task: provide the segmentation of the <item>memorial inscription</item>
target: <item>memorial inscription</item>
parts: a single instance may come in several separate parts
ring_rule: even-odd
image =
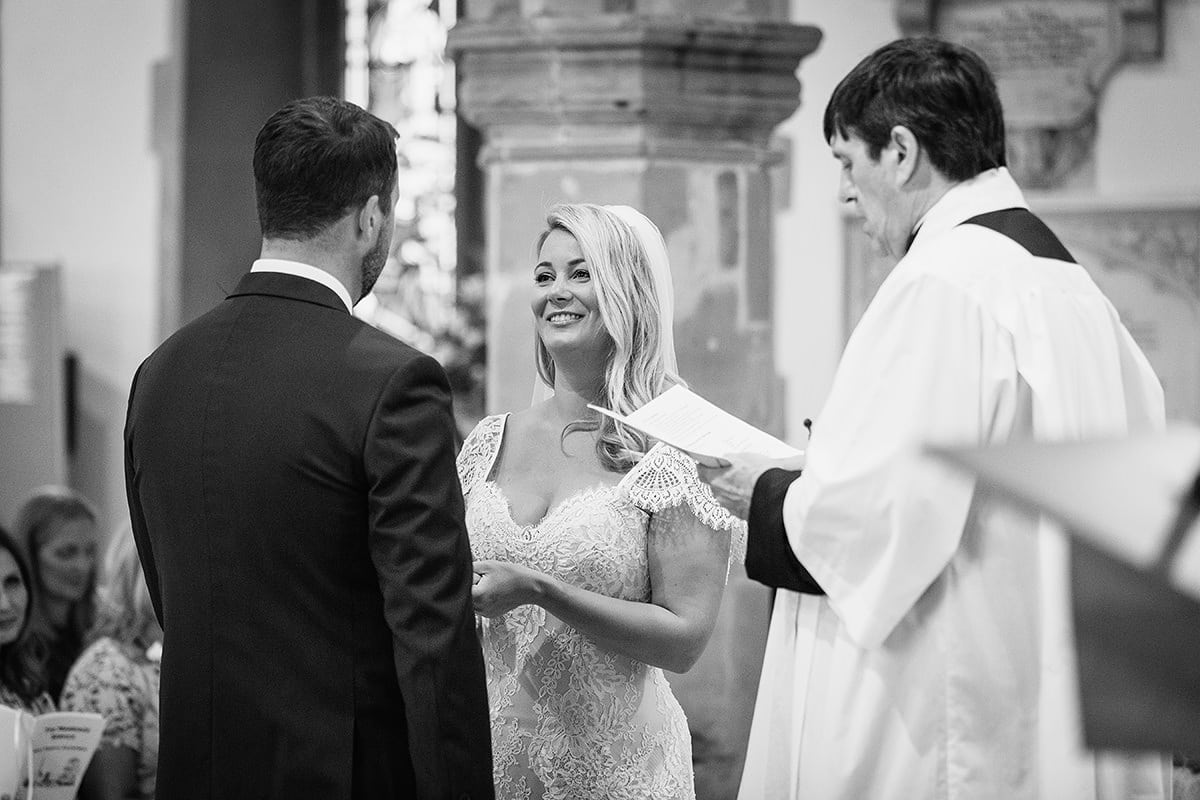
[[[1099,91],[1119,59],[1119,15],[1115,4],[1093,0],[1075,0],[1049,5],[1028,0],[1011,0],[999,3],[948,3],[938,23],[944,37],[979,52],[995,73],[1008,125],[1018,128],[1035,127],[1063,128],[1074,127],[1085,121],[1094,111]]]
[[[1009,166],[1019,183],[1030,188],[1085,188],[1090,182],[1097,105],[1109,77],[1127,55],[1123,46],[1130,9],[1115,0],[948,0],[939,2],[899,0],[895,11],[904,34],[931,34],[966,46],[981,54],[994,72],[1006,116]]]

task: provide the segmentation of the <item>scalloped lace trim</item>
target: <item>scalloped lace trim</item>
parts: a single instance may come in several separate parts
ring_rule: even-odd
[[[686,504],[699,521],[714,530],[728,531],[731,536],[730,563],[743,563],[745,557],[747,530],[746,523],[730,514],[716,499],[709,486],[699,479],[695,462],[682,452],[663,443],[658,443],[636,464],[619,484],[634,504],[652,513]]]
[[[506,413],[486,417],[478,423],[466,440],[457,458],[457,466],[462,491],[465,496],[486,479],[491,470],[498,452],[507,418]]]

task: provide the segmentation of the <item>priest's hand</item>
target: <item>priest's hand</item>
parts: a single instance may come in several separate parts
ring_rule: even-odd
[[[748,518],[754,487],[763,473],[772,468],[780,468],[793,471],[803,469],[805,461],[803,454],[785,459],[774,459],[753,453],[737,453],[721,456],[730,465],[722,467],[697,466],[699,477],[710,485],[717,500],[733,515],[744,520]]]

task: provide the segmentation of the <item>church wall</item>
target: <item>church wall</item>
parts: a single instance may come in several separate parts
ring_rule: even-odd
[[[830,94],[841,77],[874,48],[899,35],[895,21],[893,0],[840,0],[836,3],[792,1],[791,20],[821,28],[825,34],[818,50],[802,62],[799,72],[804,98],[799,110],[776,131],[790,152],[790,165],[782,169],[774,237],[776,258],[775,331],[776,370],[787,380],[787,430],[792,441],[802,441],[802,419],[819,414],[845,341],[842,218],[836,199],[838,168],[821,137],[821,118]],[[1165,4],[1166,34],[1163,60],[1145,64],[1122,64],[1101,97],[1092,189],[1071,188],[1071,194],[1119,201],[1147,197],[1193,197],[1200,206],[1200,161],[1195,154],[1200,108],[1194,100],[1200,90],[1200,1],[1168,0]]]
[[[6,261],[56,262],[61,265],[64,345],[78,357],[76,453],[65,478],[100,505],[105,528],[122,520],[125,506],[121,461],[121,433],[129,384],[138,363],[157,342],[160,285],[161,165],[157,149],[156,93],[162,95],[162,72],[155,67],[170,51],[173,2],[158,0],[6,0],[0,10],[0,255]]]
[[[1107,196],[1177,194],[1200,196],[1200,159],[1196,151],[1200,124],[1200,0],[1166,0],[1164,12],[1166,32],[1164,60],[1156,63],[1122,65],[1111,80],[1099,109],[1099,123],[1096,147],[1096,193]]]

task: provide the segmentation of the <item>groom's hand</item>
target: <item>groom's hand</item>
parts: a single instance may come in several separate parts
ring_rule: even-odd
[[[718,467],[697,466],[699,477],[711,487],[716,498],[731,514],[743,520],[748,518],[753,491],[759,477],[769,469],[778,468],[789,470],[801,470],[804,465],[804,455],[783,459],[774,459],[753,453],[735,453],[721,456],[730,466]]]

